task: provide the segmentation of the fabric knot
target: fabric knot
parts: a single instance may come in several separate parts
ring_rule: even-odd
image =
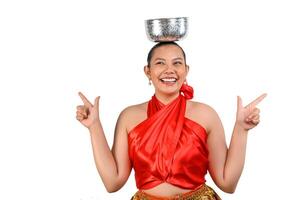
[[[188,100],[193,98],[194,91],[193,88],[186,83],[183,83],[180,89],[180,93],[181,92],[183,93],[185,98],[188,99]]]

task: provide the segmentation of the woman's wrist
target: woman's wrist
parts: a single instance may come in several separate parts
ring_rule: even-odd
[[[92,133],[99,132],[99,131],[101,128],[101,123],[100,122],[96,122],[94,123],[88,128],[90,133]]]
[[[248,133],[248,130],[246,129],[241,125],[237,122],[235,122],[234,129],[235,130],[237,131],[234,131],[242,134],[244,134]]]

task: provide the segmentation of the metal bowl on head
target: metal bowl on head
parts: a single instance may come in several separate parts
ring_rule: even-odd
[[[177,18],[165,18],[153,19],[145,20],[146,33],[149,40],[156,42],[176,41],[184,39],[186,35],[188,27],[188,18],[186,17],[179,17]]]

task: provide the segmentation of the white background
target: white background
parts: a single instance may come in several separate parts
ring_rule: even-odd
[[[209,104],[218,112],[223,122],[228,145],[231,137],[236,111],[236,96],[240,95],[245,105],[264,92],[269,94],[258,106],[261,110],[261,124],[249,132],[246,164],[235,194],[226,194],[218,189],[207,174],[207,184],[212,186],[223,199],[239,200],[246,199],[294,199],[299,192],[300,168],[298,150],[300,153],[300,90],[301,44],[301,8],[297,1],[270,1],[264,0],[242,1],[182,1],[174,0],[162,1],[158,0],[146,1],[80,1],[76,0],[26,1],[5,0],[0,2],[0,150],[0,199],[32,199],[109,200],[130,199],[136,190],[133,170],[126,185],[116,193],[107,193],[95,168],[88,130],[76,120],[76,106],[82,103],[77,93],[81,90],[93,103],[96,96],[100,96],[100,115],[108,142],[112,145],[115,122],[121,110],[127,106],[149,100],[154,91],[143,73],[143,69],[148,51],[154,44],[145,37],[144,19],[163,17],[189,17],[189,32],[187,38],[179,43],[185,49],[190,70],[187,82],[195,88],[195,100]]]

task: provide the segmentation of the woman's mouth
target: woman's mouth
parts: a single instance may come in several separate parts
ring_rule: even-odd
[[[174,85],[176,83],[177,79],[175,78],[163,78],[159,80],[161,81],[161,82],[169,86],[172,85]]]

